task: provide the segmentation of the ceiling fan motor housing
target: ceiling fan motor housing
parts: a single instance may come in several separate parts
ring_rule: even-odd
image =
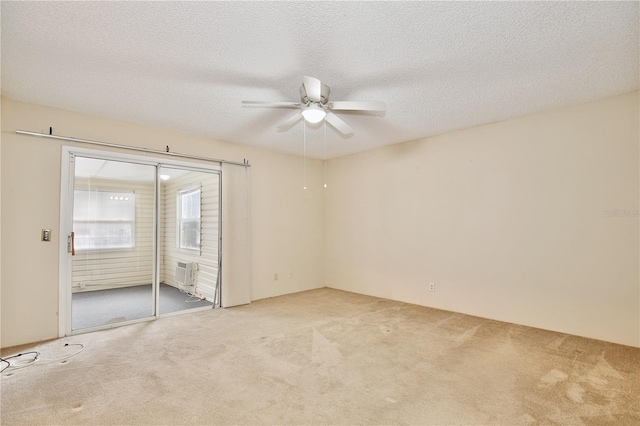
[[[321,84],[321,101],[314,100],[310,100],[307,95],[304,85],[303,83],[300,87],[301,102],[306,105],[312,102],[319,103],[322,105],[326,105],[329,100],[330,89],[326,84]]]

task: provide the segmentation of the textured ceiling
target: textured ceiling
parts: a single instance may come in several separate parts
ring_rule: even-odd
[[[241,100],[299,101],[299,87],[304,75],[316,77],[331,88],[331,100],[366,100],[386,102],[386,114],[346,112],[338,115],[354,129],[354,135],[346,138],[327,126],[327,158],[336,157],[377,147],[633,91],[639,88],[639,2],[16,2],[2,1],[2,95],[14,99],[127,121],[178,130],[302,155],[303,122],[283,132],[275,127],[290,116],[293,110],[242,108]],[[323,158],[322,126],[307,126],[307,155]]]

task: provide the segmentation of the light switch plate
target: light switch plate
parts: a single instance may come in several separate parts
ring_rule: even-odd
[[[49,229],[42,229],[41,240],[46,242],[50,242],[51,240],[51,230]]]

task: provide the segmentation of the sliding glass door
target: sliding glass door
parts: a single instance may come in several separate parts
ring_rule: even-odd
[[[159,310],[161,315],[193,307],[211,306],[218,299],[219,267],[219,227],[220,173],[199,171],[181,168],[162,166],[159,170],[159,233],[160,287]]]
[[[102,326],[153,317],[155,313],[154,281],[155,248],[154,243],[155,213],[155,187],[156,167],[150,165],[76,156],[74,162],[73,209],[71,296],[71,329],[75,330]]]
[[[61,258],[61,278],[63,297],[61,304],[61,335],[142,321],[195,309],[209,309],[220,304],[220,193],[221,181],[219,167],[200,167],[183,163],[162,163],[139,157],[79,149],[66,153],[68,172],[62,186],[67,188],[66,197],[61,202],[61,229],[68,237],[66,254]]]

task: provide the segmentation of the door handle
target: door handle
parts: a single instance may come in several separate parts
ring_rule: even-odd
[[[71,255],[74,256],[75,256],[75,234],[72,230],[70,238],[71,242]]]

